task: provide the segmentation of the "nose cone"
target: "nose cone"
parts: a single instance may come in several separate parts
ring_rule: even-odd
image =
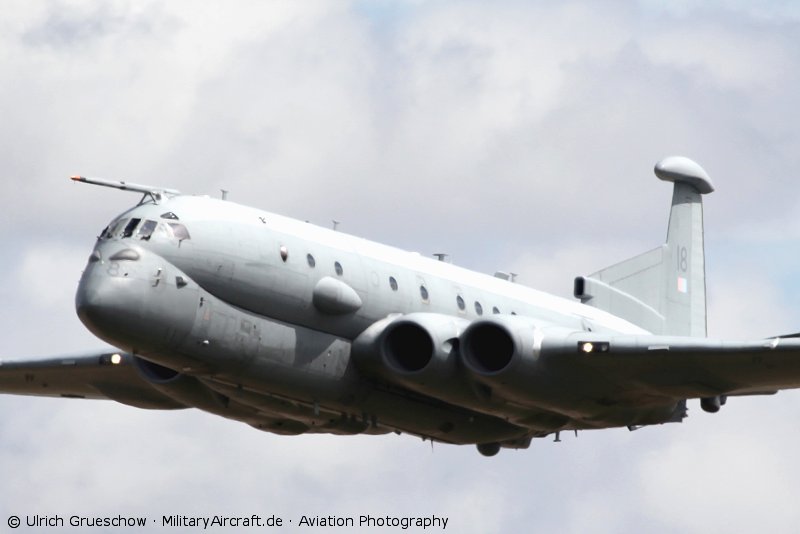
[[[170,350],[180,346],[192,330],[200,300],[199,289],[186,274],[178,270],[163,258],[141,247],[109,242],[101,244],[92,256],[81,279],[75,298],[76,308],[79,318],[92,333],[114,346],[133,351],[152,352]]]
[[[116,345],[127,344],[121,342],[130,340],[132,335],[141,323],[141,314],[143,302],[143,293],[140,281],[133,278],[111,276],[101,270],[108,265],[90,264],[84,273],[78,288],[75,301],[78,316],[87,328],[103,340]]]

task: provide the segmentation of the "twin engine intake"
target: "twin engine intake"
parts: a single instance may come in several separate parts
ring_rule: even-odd
[[[435,396],[449,402],[464,402],[465,397],[484,396],[488,393],[505,397],[517,397],[515,390],[525,383],[529,386],[542,369],[539,361],[543,330],[531,320],[515,316],[498,315],[473,321],[437,313],[413,313],[403,316],[389,317],[372,325],[355,340],[353,346],[353,358],[360,370],[367,376],[379,378],[388,383],[400,385],[410,390]]]

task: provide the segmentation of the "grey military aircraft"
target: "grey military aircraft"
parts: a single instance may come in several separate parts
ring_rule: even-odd
[[[717,412],[728,396],[772,394],[781,389],[800,387],[800,340],[790,336],[742,342],[707,338],[702,196],[714,190],[707,173],[694,161],[677,156],[664,159],[655,166],[656,177],[674,184],[666,244],[573,282],[575,302],[518,285],[501,272],[491,277],[439,261],[221,199],[181,194],[176,190],[80,177],[71,179],[143,194],[139,203],[113,220],[99,235],[75,295],[78,316],[90,331],[116,348],[73,357],[7,362],[0,365],[0,393],[111,400],[145,409],[195,408],[277,434],[292,435],[307,433],[356,434],[407,433],[438,442],[475,445],[487,457],[504,448],[527,448],[532,439],[571,430],[642,426],[682,421],[687,415],[687,399],[699,399],[703,410]]]

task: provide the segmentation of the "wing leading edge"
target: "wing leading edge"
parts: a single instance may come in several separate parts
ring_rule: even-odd
[[[148,409],[177,409],[186,407],[153,389],[134,367],[132,355],[120,352],[105,351],[43,360],[9,361],[0,363],[0,393],[23,395],[70,398],[103,399],[113,400],[134,407]]]

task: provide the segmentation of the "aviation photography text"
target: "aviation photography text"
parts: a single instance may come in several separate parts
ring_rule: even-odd
[[[113,528],[173,528],[205,530],[218,529],[227,529],[273,528],[278,529],[287,527],[294,529],[329,527],[334,529],[345,528],[375,529],[422,530],[446,530],[449,522],[449,517],[435,515],[417,516],[371,515],[303,515],[291,518],[272,515],[254,514],[250,516],[209,515],[211,516],[165,515],[156,517],[116,515],[112,516],[40,515],[10,516],[6,523],[11,529],[46,528],[89,528],[98,527],[106,529]]]

